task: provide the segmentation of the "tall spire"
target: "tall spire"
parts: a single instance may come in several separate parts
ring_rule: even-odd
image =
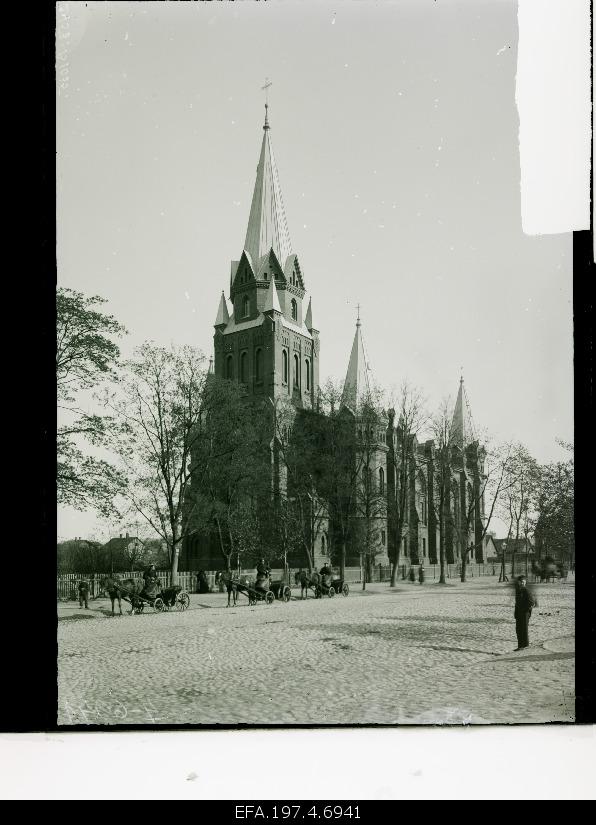
[[[224,325],[228,324],[230,318],[225,297],[224,292],[222,291],[217,314],[216,320],[214,326]]]
[[[280,186],[277,167],[270,138],[270,128],[268,120],[268,104],[265,104],[265,122],[263,128],[264,132],[250,212],[244,248],[255,263],[272,249],[283,270],[288,257],[292,252],[292,248]]]
[[[463,373],[460,378],[460,382],[451,428],[451,442],[462,449],[476,440],[471,414],[470,407],[464,385]]]
[[[305,319],[305,326],[309,331],[313,329],[312,312],[312,300],[309,296],[309,301]]]
[[[368,372],[369,370],[366,357],[361,329],[361,324],[358,305],[358,314],[355,333],[342,396],[342,404],[356,412],[363,402],[370,398],[371,391]]]

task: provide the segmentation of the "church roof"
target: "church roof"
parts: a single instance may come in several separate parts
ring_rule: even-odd
[[[344,385],[342,397],[342,404],[356,412],[365,400],[370,398],[371,390],[368,372],[369,370],[364,348],[359,317],[356,324],[356,332],[354,338]]]
[[[281,191],[277,167],[269,134],[270,129],[266,119],[252,202],[244,248],[251,258],[256,261],[273,249],[282,268],[288,259],[292,252],[291,243]]]
[[[269,288],[267,292],[267,296],[265,306],[263,312],[266,312],[274,310],[280,313],[282,312],[278,297],[277,290],[275,283],[275,278],[271,277]]]
[[[264,317],[260,312],[257,318],[247,321],[235,323],[233,314],[231,317],[227,327],[223,331],[224,335],[241,331],[259,326],[263,323]]]
[[[460,380],[460,384],[451,427],[451,442],[461,449],[477,440],[471,416],[470,406],[467,397],[464,386],[463,376]]]

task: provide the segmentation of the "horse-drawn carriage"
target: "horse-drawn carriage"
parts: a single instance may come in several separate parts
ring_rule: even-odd
[[[131,604],[131,614],[142,614],[146,606],[150,606],[155,612],[159,613],[173,608],[180,611],[186,610],[190,604],[190,597],[187,591],[179,586],[172,586],[163,588],[158,580],[143,582],[133,579],[120,580],[116,578],[108,578],[102,584],[102,589],[108,593],[112,603],[112,614],[114,614],[114,606],[117,599],[121,615],[122,614],[121,603],[122,599]]]
[[[349,586],[342,578],[332,578],[331,574],[322,574],[315,571],[309,575],[305,573],[301,579],[301,589],[302,593],[306,592],[307,598],[309,589],[313,591],[315,598],[320,598],[324,596],[331,598],[337,594],[341,593],[345,596],[349,596]]]
[[[270,589],[268,577],[257,577],[256,582],[252,582],[248,579],[240,580],[230,579],[230,583],[232,584],[236,591],[245,595],[248,599],[249,606],[255,605],[260,601],[264,601],[268,606],[274,602],[276,597],[274,591]]]

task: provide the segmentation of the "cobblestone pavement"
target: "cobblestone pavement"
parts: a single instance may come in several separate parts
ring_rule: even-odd
[[[111,616],[109,600],[91,601],[89,611],[61,603],[58,608],[59,670],[59,724],[370,724],[442,724],[570,722],[574,720],[574,583],[553,583],[534,586],[539,602],[530,622],[530,649],[516,652],[512,588],[490,578],[448,585],[402,583],[392,591],[386,584],[369,585],[363,593],[356,584],[348,597],[300,600],[296,592],[290,603],[259,604],[250,608],[242,595],[236,607],[226,608],[226,594],[192,595],[189,611]]]

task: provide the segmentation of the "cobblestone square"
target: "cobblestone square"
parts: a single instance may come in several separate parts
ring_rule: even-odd
[[[516,643],[512,588],[489,576],[445,585],[404,583],[392,590],[387,584],[353,585],[349,597],[300,600],[298,589],[290,602],[250,607],[242,595],[235,607],[226,608],[226,594],[192,595],[188,611],[127,615],[111,617],[111,606],[107,599],[91,600],[89,610],[62,603],[58,605],[59,681],[58,724],[122,724],[126,725],[219,724],[459,724],[573,722],[575,717],[574,580],[534,586],[539,603],[530,620],[530,648],[514,653]]]

